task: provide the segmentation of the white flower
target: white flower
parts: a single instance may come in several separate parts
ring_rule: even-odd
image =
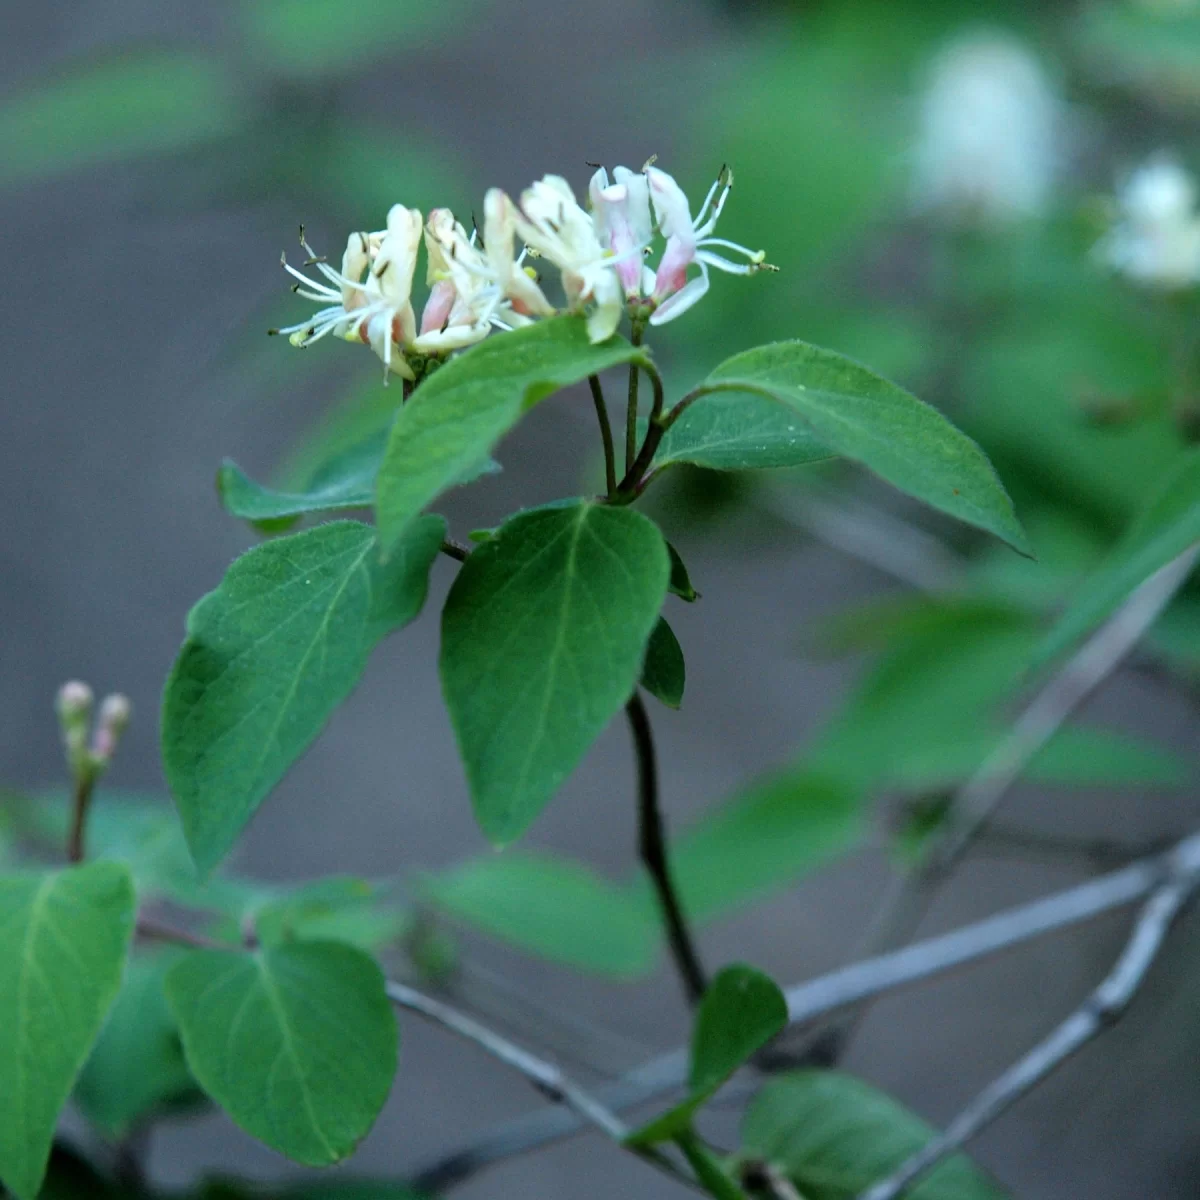
[[[587,323],[591,342],[602,342],[614,333],[624,312],[621,283],[615,270],[612,253],[600,243],[592,217],[579,206],[568,183],[559,176],[547,175],[522,193],[519,206],[512,210],[516,232],[535,253],[546,258],[561,271],[563,287],[570,307],[576,310],[592,304]]]
[[[394,352],[394,347],[410,345],[416,337],[415,315],[411,303],[412,282],[422,235],[421,212],[395,204],[388,213],[387,230],[376,233],[355,233],[349,238],[339,273],[305,246],[310,258],[307,265],[314,266],[329,283],[313,280],[283,261],[284,268],[299,281],[293,290],[299,295],[326,305],[307,321],[278,331],[289,335],[293,345],[306,346],[332,332],[350,341],[356,338],[370,345],[388,370],[411,380],[415,375],[402,354]]]
[[[1059,162],[1059,145],[1064,126],[1059,98],[1035,57],[1020,43],[1005,35],[983,32],[954,41],[936,58],[922,102],[914,184],[915,201],[920,208],[936,209],[957,220],[1001,222],[1038,213],[1045,205]]]
[[[1172,291],[1200,283],[1200,217],[1196,212],[1197,188],[1192,175],[1172,156],[1159,153],[1133,173],[1117,194],[1120,213],[1117,224],[1099,244],[1096,251],[1112,267],[1138,284]]]
[[[607,171],[602,167],[597,169],[588,186],[596,235],[601,246],[608,251],[628,298],[637,298],[653,289],[653,272],[649,272],[649,283],[643,264],[643,253],[649,247],[653,234],[648,181],[644,175],[619,165],[614,171],[615,182],[610,183]]]
[[[690,308],[705,295],[709,287],[709,267],[742,276],[776,268],[765,262],[765,251],[754,251],[728,240],[712,236],[733,184],[732,172],[724,168],[709,191],[696,217],[692,218],[688,199],[676,182],[667,172],[648,165],[645,172],[650,196],[661,234],[666,238],[666,247],[659,262],[649,297],[655,306],[649,324],[659,325],[674,319]],[[745,256],[747,261],[740,264],[712,251],[714,246]],[[687,270],[695,262],[701,273],[688,281]]]

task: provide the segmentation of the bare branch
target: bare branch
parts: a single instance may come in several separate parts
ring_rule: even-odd
[[[401,983],[389,980],[386,986],[388,996],[396,1006],[415,1012],[477,1045],[490,1055],[521,1073],[549,1099],[566,1104],[581,1118],[618,1142],[623,1141],[629,1130],[612,1112],[564,1074],[559,1068],[529,1052],[451,1006]]]
[[[1157,855],[1064,891],[1009,910],[969,926],[840,969],[786,990],[791,1024],[803,1024],[853,1003],[922,981],[1045,934],[1064,929],[1142,899],[1160,885],[1172,862],[1200,863],[1200,836],[1199,832],[1180,842],[1166,859]],[[578,1132],[587,1122],[571,1111],[560,1108],[538,1111],[488,1130],[467,1145],[430,1163],[418,1172],[414,1181],[422,1189],[441,1191],[462,1182],[494,1163],[531,1151]],[[688,1052],[682,1047],[647,1061],[620,1080],[596,1090],[596,1099],[612,1112],[620,1112],[671,1094],[683,1084],[687,1074]]]
[[[895,1200],[949,1154],[953,1154],[1076,1052],[1122,1017],[1143,982],[1177,916],[1200,881],[1200,854],[1194,838],[1171,854],[1171,871],[1166,881],[1156,888],[1143,908],[1124,949],[1112,971],[1084,1003],[1036,1047],[985,1088],[944,1130],[888,1177],[864,1192],[859,1200]]]

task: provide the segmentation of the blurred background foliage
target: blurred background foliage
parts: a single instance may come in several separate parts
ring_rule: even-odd
[[[726,161],[738,178],[720,233],[766,251],[782,273],[751,282],[722,281],[656,344],[677,394],[724,356],[770,339],[798,337],[856,357],[940,407],[982,443],[1009,488],[1038,555],[1035,563],[951,526],[838,465],[742,478],[676,467],[650,501],[671,533],[718,530],[747,513],[822,539],[880,568],[882,594],[796,634],[806,653],[864,655],[864,676],[809,746],[681,831],[676,868],[692,916],[710,920],[863,845],[884,797],[897,862],[910,861],[937,822],[938,798],[980,766],[1039,677],[1037,650],[1057,613],[1085,593],[1172,472],[1187,470],[1200,427],[1196,289],[1140,287],[1109,267],[1097,251],[1114,219],[1120,182],[1149,155],[1167,149],[1189,168],[1200,167],[1200,5],[1178,0],[1059,2],[916,0],[708,0],[704,15],[727,40],[611,62],[612,102],[652,149],[659,137],[677,148],[669,168],[695,196]],[[440,66],[453,61],[456,31],[495,28],[506,16],[488,0],[362,0],[350,9],[324,0],[238,0],[199,24],[191,40],[114,45],[9,86],[0,101],[0,188],[68,187],[76,173],[101,165],[149,166],[140,201],[153,211],[232,204],[300,214],[322,230],[378,226],[389,204],[451,204],[467,219],[494,163],[478,147],[443,137],[425,104],[411,117],[371,81],[411,75],[436,105]],[[378,885],[304,899],[233,881],[206,899],[234,919],[269,902],[277,920],[342,921],[368,944],[405,943],[418,969],[432,951],[424,923],[433,909],[530,952],[586,970],[629,977],[655,965],[654,915],[642,879],[608,880],[584,864],[530,850],[408,879],[405,905],[382,905]],[[329,352],[330,402],[316,428],[280,450],[277,482],[300,485],[388,425],[400,394],[383,389],[370,356]],[[1044,786],[1184,787],[1195,765],[1131,733],[1073,723],[1028,768]],[[274,404],[314,362],[260,336],[295,310],[285,288],[221,347],[222,369],[254,379],[259,403]],[[1200,592],[1185,588],[1138,655],[1137,668],[1189,690],[1200,686]],[[930,164],[938,82],[953,70],[993,75],[964,83],[963,106],[974,96],[982,153],[955,173]],[[504,67],[515,93],[535,91],[537,45],[533,30]],[[175,845],[162,884],[175,903],[189,904]],[[479,116],[511,143],[517,103]],[[581,129],[576,188],[582,193],[593,130]],[[432,959],[440,976],[453,956],[439,943]]]

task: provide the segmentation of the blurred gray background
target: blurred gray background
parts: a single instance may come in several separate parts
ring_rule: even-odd
[[[708,105],[780,17],[769,7],[626,0],[590,5],[536,1],[472,6],[451,35],[396,46],[385,62],[327,84],[272,84],[272,118],[255,125],[221,177],[190,157],[121,162],[0,190],[7,274],[0,479],[6,517],[0,545],[0,772],[14,785],[55,780],[59,755],[51,697],[68,676],[131,695],[137,713],[111,782],[160,790],[156,708],[190,606],[254,538],[217,506],[212,475],[225,454],[263,477],[366,365],[347,348],[326,342],[299,361],[285,344],[254,341],[289,306],[277,256],[303,218],[317,247],[330,248],[378,215],[355,204],[355,178],[304,177],[305,122],[293,105],[394,131],[368,148],[402,178],[407,147],[423,146],[453,188],[444,202],[466,211],[492,182],[513,190],[551,169],[584,186],[588,161],[641,163],[651,152],[702,177],[727,154],[690,115]],[[814,661],[800,651],[806,623],[855,597],[894,586],[879,573],[756,513],[735,509],[710,540],[701,524],[663,516],[704,599],[672,616],[688,660],[688,696],[680,714],[654,708],[669,819],[677,827],[746,777],[787,759],[828,714],[853,677],[853,664]],[[335,871],[375,875],[447,864],[482,851],[436,680],[437,614],[454,566],[440,561],[423,618],[376,653],[364,682],[266,804],[247,835],[240,866],[280,881]],[[1127,1020],[1001,1120],[976,1146],[978,1158],[1020,1197],[1191,1197],[1200,1193],[1200,1021],[1195,1020],[1200,926],[1185,919]],[[1068,1012],[1106,971],[1127,926],[1124,915],[1023,948],[877,1005],[846,1064],[939,1123],[977,1089]],[[542,1103],[517,1077],[439,1032],[405,1018],[401,1070],[389,1107],[347,1171],[399,1174],[470,1132]],[[80,58],[135,44],[227,45],[239,36],[227,6],[144,0],[27,5],[4,3],[0,68],[12,93]],[[865,851],[769,903],[702,932],[707,962],[749,960],[790,983],[840,963],[859,937],[885,879],[881,855]],[[685,1036],[686,1012],[669,969],[636,986],[597,982],[465,936],[466,952],[544,1007],[567,1010],[627,1041],[595,1064],[614,1074]],[[589,398],[570,392],[541,407],[502,448],[503,474],[450,497],[445,509],[455,534],[493,523],[515,507],[575,492],[594,465]],[[529,844],[564,850],[615,876],[631,869],[634,841],[631,763],[626,729],[614,724],[534,829]],[[457,1194],[474,1197],[668,1197],[679,1189],[591,1135],[481,1175]],[[1021,790],[1005,810],[1013,824],[1138,841],[1185,831],[1197,814],[1196,796]],[[151,1174],[167,1183],[225,1170],[272,1178],[295,1170],[219,1117],[166,1125],[153,1138]],[[1082,878],[1078,864],[976,856],[941,897],[923,929],[942,930]],[[1184,703],[1126,671],[1091,704],[1097,719],[1193,749],[1200,723]],[[285,187],[246,171],[246,163],[277,152],[290,139]],[[685,368],[670,327],[659,340],[660,356]],[[780,223],[789,221],[789,197],[777,197]],[[250,56],[236,70],[257,85]]]

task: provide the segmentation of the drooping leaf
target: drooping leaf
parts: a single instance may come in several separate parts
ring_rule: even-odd
[[[723,968],[707,987],[695,1018],[691,1047],[689,1093],[684,1101],[631,1135],[631,1141],[642,1146],[675,1138],[688,1130],[695,1114],[743,1064],[787,1026],[788,1007],[780,988],[769,977],[754,968],[740,964]]]
[[[586,971],[626,977],[642,974],[653,966],[661,940],[656,916],[619,886],[608,882],[584,865],[565,858],[509,850],[503,854],[473,860],[427,879],[424,890],[437,906],[459,920],[538,956]]]
[[[790,1073],[770,1081],[754,1099],[744,1118],[742,1156],[756,1158],[783,1169],[807,1200],[851,1200],[898,1167],[925,1144],[934,1132],[926,1123],[885,1094],[851,1076],[839,1072],[806,1070]],[[962,1154],[953,1155],[906,1192],[906,1200],[1001,1200],[1006,1194]]]
[[[512,841],[525,830],[613,716],[629,698],[640,674],[647,642],[666,594],[670,566],[662,536],[652,522],[630,509],[575,501],[518,514],[471,554],[457,576],[443,609],[441,667],[443,690],[466,769],[477,818],[485,834],[497,844]]]
[[[1029,546],[1009,498],[982,449],[932,407],[861,366],[830,351],[795,341],[762,346],[725,360],[699,387],[700,397],[684,414],[703,407],[712,395],[728,393],[752,397],[755,403],[774,402],[832,452],[858,461],[892,485],[939,510],[998,536],[1024,554]]]
[[[1113,613],[1136,588],[1157,571],[1200,542],[1200,450],[1194,450],[1182,456],[1161,487],[1135,519],[1124,537],[1096,573],[1081,586],[1079,593],[1038,648],[1035,661],[1041,665],[1060,654]]]
[[[189,953],[166,974],[166,995],[181,1032],[188,1065],[200,1085],[246,1131],[299,1163],[324,1166],[346,1157],[369,1130],[389,1093],[397,1061],[397,1028],[378,965],[362,951],[334,942],[298,942],[247,952],[213,950]]]
[[[134,924],[135,898],[129,872],[119,864],[102,862],[58,871],[18,873],[0,876],[0,1181],[20,1200],[34,1200],[45,1172],[58,1115],[116,997]]]
[[[291,523],[306,514],[370,507],[374,501],[375,482],[387,439],[386,430],[328,459],[311,477],[301,491],[282,491],[259,484],[251,479],[232,461],[226,460],[218,471],[217,487],[223,506],[234,516],[256,523]],[[500,466],[488,457],[473,468],[469,475],[455,482],[465,484],[482,475],[497,472]]]
[[[215,61],[198,56],[157,54],[120,57],[84,66],[8,100],[0,110],[0,184],[10,184],[131,155],[177,150],[231,131],[243,117],[233,82]]]
[[[589,343],[584,319],[566,314],[490,338],[445,365],[420,385],[396,418],[377,480],[376,514],[381,544],[386,552],[427,504],[486,459],[497,442],[517,423],[525,411],[555,391],[612,366],[641,359],[645,353],[616,335],[598,346]]]
[[[714,807],[671,842],[670,859],[673,877],[688,916],[695,921],[707,920],[759,898],[849,851],[864,834],[863,807],[856,793],[843,784],[798,766],[755,781],[726,801]],[[646,880],[640,878],[632,887],[648,906],[652,900]]]
[[[834,453],[818,442],[813,432],[795,412],[767,397],[750,394],[724,394],[716,392],[690,405],[665,434],[654,459],[656,468],[683,462],[715,470],[733,471],[795,467],[831,458]]]
[[[165,973],[181,956],[177,952],[135,957],[129,965],[122,988],[76,1085],[75,1098],[83,1112],[106,1136],[117,1140],[150,1114],[204,1101],[186,1065],[176,1023],[167,1004],[163,983]]]
[[[678,709],[682,702],[685,683],[685,664],[682,650],[674,633],[664,618],[660,617],[651,634],[647,645],[641,680],[642,686],[666,706]]]
[[[188,618],[188,636],[168,680],[163,703],[162,746],[165,766],[191,852],[201,871],[211,870],[231,846],[266,794],[319,733],[329,715],[356,685],[374,644],[418,615],[426,594],[429,569],[445,533],[441,517],[427,517],[412,526],[384,566],[379,563],[375,535],[367,525],[339,521],[258,546],[233,563],[219,588],[197,603]]]
[[[700,594],[693,586],[685,563],[674,546],[668,541],[667,546],[670,562],[670,572],[669,591],[686,602],[691,603],[699,599]]]

